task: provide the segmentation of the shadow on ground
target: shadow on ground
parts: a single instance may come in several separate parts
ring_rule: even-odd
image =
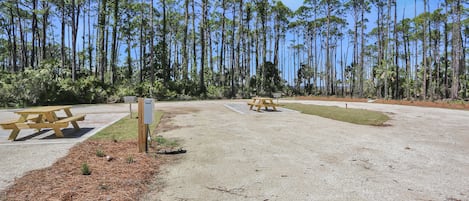
[[[72,128],[65,128],[67,129],[62,129],[62,131],[64,135],[64,137],[58,138],[60,137],[56,137],[55,133],[49,133],[51,134],[44,137],[38,139],[42,140],[59,139],[74,139],[79,138],[85,135],[93,130],[95,128],[81,128],[80,130],[76,130]],[[53,129],[45,129],[43,130],[17,139],[14,141],[24,141],[29,140],[47,133]]]

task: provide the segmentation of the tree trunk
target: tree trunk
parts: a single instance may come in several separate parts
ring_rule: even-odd
[[[232,99],[233,98],[235,97],[235,86],[234,82],[235,78],[234,79],[235,73],[235,65],[237,61],[236,62],[235,53],[235,40],[236,22],[236,4],[233,4],[233,17],[232,21],[233,25],[231,35],[231,65],[230,76],[231,83],[230,85],[231,91],[230,95]]]
[[[361,79],[360,67],[358,67],[359,56],[358,45],[358,8],[358,2],[353,2],[353,14],[354,22],[353,41],[353,49],[352,70],[356,72],[358,75],[358,87],[359,95],[361,98],[360,81],[361,83],[360,77]],[[355,87],[355,80],[352,80],[353,84]]]
[[[434,57],[435,59],[435,57],[432,45],[432,37],[433,39],[432,32],[432,23],[431,25],[432,17],[430,11],[430,6],[428,5],[427,6],[429,13],[427,28],[428,30],[428,56],[427,60],[428,64],[428,86],[427,86],[430,100],[433,100],[434,98],[434,90],[433,73],[433,69],[432,67],[435,62]]]
[[[365,36],[365,23],[364,14],[365,10],[364,6],[366,5],[361,5],[361,9],[360,7],[361,13],[361,37],[360,42],[361,40],[360,55],[360,70],[359,87],[360,91],[359,94],[362,99],[364,96],[364,66],[365,48],[365,44],[366,42],[364,38]]]
[[[80,11],[81,8],[80,4],[76,5],[75,2],[76,1],[71,1],[72,3],[72,28],[72,68],[71,77],[74,82],[76,79],[76,73],[77,67],[76,62],[76,47],[78,31],[78,26]]]
[[[207,14],[208,16],[207,6],[208,0],[202,0],[202,23],[200,27],[200,32],[201,42],[200,40],[201,46],[201,57],[200,61],[201,65],[200,72],[199,92],[202,97],[206,97],[206,92],[204,76],[205,72],[204,70],[205,66],[205,50],[206,46],[205,41],[205,32],[207,24]]]
[[[246,19],[245,17],[246,22],[245,23],[247,27],[246,28],[246,39],[247,43],[245,51],[246,59],[246,69],[245,67],[246,74],[245,72],[246,80],[246,84],[249,90],[249,92],[252,88],[250,81],[251,75],[251,52],[252,40],[252,36],[250,26],[251,18],[252,16],[251,11],[251,7],[247,7],[246,10]],[[247,95],[250,96],[250,94]]]
[[[189,15],[189,0],[185,0],[184,7],[185,7],[184,20],[184,25],[185,23],[183,37],[182,52],[183,60],[182,64],[183,72],[183,82],[184,88],[183,93],[186,94],[187,94],[186,89],[188,80],[188,76],[189,68],[188,66],[189,60],[187,48],[188,38]]]
[[[169,61],[170,57],[168,55],[168,51],[167,36],[166,38],[167,32],[167,27],[166,6],[166,0],[162,0],[163,7],[162,5],[163,13],[162,12],[163,17],[163,21],[162,38],[163,48],[162,52],[163,56],[162,60],[163,74],[164,85],[167,86],[168,86],[170,79],[171,70],[170,67],[171,62]],[[153,27],[153,23],[150,25]],[[153,32],[153,28],[152,29]]]
[[[19,5],[18,1],[16,1],[16,9],[18,17],[18,25],[20,33],[21,49],[21,71],[24,71],[25,67],[29,66],[28,65],[27,60],[27,49],[24,37],[23,27],[22,22],[22,17],[23,17],[20,12]]]
[[[222,0],[222,7],[221,32],[221,41],[220,51],[219,69],[221,78],[221,86],[225,86],[225,73],[224,58],[224,54],[225,36],[225,15],[226,9],[225,0]]]
[[[45,60],[47,57],[47,29],[49,13],[49,3],[46,1],[42,1],[42,8],[44,11],[42,18],[42,50],[41,57],[42,55],[42,60]]]
[[[99,31],[99,63],[100,75],[100,79],[104,84],[104,79],[106,67],[106,57],[107,53],[105,51],[105,36],[106,16],[106,8],[107,0],[102,0],[100,7],[98,23]]]
[[[423,99],[425,100],[427,97],[427,63],[426,52],[427,48],[426,41],[426,35],[427,21],[426,16],[423,23],[422,33],[423,31],[422,40],[422,56],[423,64],[422,68],[423,72],[422,88],[423,92]],[[424,0],[424,13],[427,13],[426,6],[427,8],[427,0]]]
[[[37,0],[33,0],[32,3],[33,4],[32,11],[32,27],[31,32],[32,36],[31,51],[31,67],[34,69],[36,66],[36,39],[37,21],[37,14],[36,16],[37,8]]]
[[[193,29],[192,36],[193,44],[192,42],[193,54],[193,60],[191,72],[191,77],[195,77],[195,76],[197,72],[197,51],[196,34],[197,30],[195,24],[196,13],[195,12],[195,0],[192,0],[192,25]]]
[[[145,54],[145,48],[144,50],[145,44],[145,38],[143,28],[144,30],[143,10],[141,14],[140,27],[140,37],[139,35],[140,41],[139,49],[140,53],[139,63],[140,61],[139,70],[139,83],[143,83],[143,71],[145,68],[145,64],[144,60]]]
[[[402,40],[403,38],[404,48],[405,65],[406,67],[406,82],[409,83],[410,83],[411,76],[410,75],[410,66],[409,62],[408,45],[408,38],[403,32]],[[406,90],[406,98],[410,98],[410,87],[408,84],[405,90]]]
[[[441,99],[441,82],[440,73],[441,71],[440,66],[441,68],[440,61],[440,44],[441,34],[439,30],[440,30],[441,26],[440,27],[441,19],[439,16],[438,18],[435,22],[435,28],[437,36],[436,36],[434,41],[432,42],[434,43],[433,48],[434,46],[435,63],[436,76],[435,87],[434,93],[435,93],[438,99]]]
[[[208,43],[208,48],[205,49],[208,51],[209,63],[210,76],[208,82],[210,85],[214,85],[215,74],[214,69],[213,49],[212,39],[212,35],[211,26],[209,22],[208,21],[210,21],[210,19],[207,19],[207,27],[206,28]],[[206,17],[208,18],[208,16]]]
[[[91,74],[92,72],[92,65],[93,57],[92,53],[93,49],[92,50],[91,33],[91,29],[92,31],[91,24],[91,1],[88,1],[88,49],[89,65],[89,69]],[[97,76],[96,69],[95,67],[95,71],[94,76]]]
[[[331,81],[330,76],[331,78],[330,71],[331,67],[330,54],[330,25],[331,9],[332,9],[328,1],[327,6],[327,10],[326,33],[326,38],[325,42],[326,54],[326,78],[325,82],[326,90],[326,96],[330,95],[331,90],[330,85],[331,85]]]
[[[264,5],[264,13],[261,14],[261,22],[263,38],[262,57],[263,55],[262,60],[263,62],[261,66],[262,70],[261,69],[262,75],[262,83],[264,83],[266,79],[265,76],[266,72],[265,71],[266,69],[264,68],[267,61],[267,27],[266,29],[267,23],[267,13],[266,9],[268,8],[267,5]],[[263,84],[261,84],[261,91],[263,91]],[[263,0],[263,2],[267,2],[266,0]],[[264,3],[266,4],[268,3]]]
[[[154,11],[153,4],[153,0],[151,0],[150,3],[150,26],[149,24],[150,32],[150,43],[149,47],[150,53],[150,67],[149,65],[150,71],[150,82],[151,86],[153,86],[155,81],[155,75],[154,56],[154,36],[155,38],[154,29],[154,18],[153,9]],[[163,24],[166,24],[165,19],[163,19]],[[163,0],[163,8],[164,6],[164,1],[166,0]],[[163,38],[165,38],[164,34],[166,33],[163,33]],[[165,14],[166,13],[163,13],[163,17]],[[163,59],[166,59],[164,56]],[[164,63],[164,62],[165,61],[161,62]],[[167,82],[163,83],[166,84],[166,83]]]
[[[449,57],[448,52],[449,52],[448,48],[449,44],[449,39],[448,34],[449,30],[447,20],[445,20],[444,27],[444,43],[445,61],[445,71],[444,76],[445,94],[445,98],[448,98],[449,96],[449,90],[448,75]]]
[[[114,0],[114,10],[113,21],[114,21],[112,33],[112,39],[111,58],[111,85],[115,85],[114,84],[116,80],[116,76],[117,72],[116,73],[117,63],[117,38],[117,28],[119,21],[119,0]]]
[[[242,77],[243,79],[242,70],[243,66],[241,58],[241,36],[244,30],[243,29],[243,4],[243,0],[239,0],[239,4],[238,25],[239,26],[237,34],[237,40],[236,38],[237,43],[236,48],[235,67],[237,76],[236,81],[239,83],[237,84],[241,84],[241,92],[244,93],[243,88],[243,84]]]
[[[451,99],[458,99],[459,97],[460,71],[463,70],[464,63],[462,54],[461,27],[461,21],[460,19],[461,15],[460,11],[461,7],[461,0],[455,0],[452,4],[452,20],[453,24],[452,29],[452,64],[453,72],[452,76]]]
[[[10,35],[9,33],[9,40],[12,41],[12,48],[10,49],[12,57],[12,62],[11,60],[12,66],[12,72],[16,72],[18,71],[17,60],[18,60],[17,55],[16,30],[15,23],[15,19],[14,15],[13,10],[10,6],[9,10],[10,14],[10,23],[11,29],[10,27],[11,33]]]
[[[105,47],[104,51],[105,55],[104,66],[104,75],[109,69],[108,70],[109,64],[108,56],[109,42],[109,28],[106,23],[105,27],[105,31],[104,46]],[[107,20],[105,21],[110,22],[110,15],[106,15]]]
[[[65,62],[66,58],[65,53],[65,25],[65,0],[61,0],[61,68],[64,69],[65,67]]]
[[[259,32],[258,28],[259,18],[256,19],[255,32],[255,54],[255,59],[256,77],[256,95],[259,95],[261,87],[260,85],[262,74],[260,73],[262,73],[259,62],[260,62],[259,55],[260,54],[259,49],[259,42],[260,44],[259,37]]]
[[[400,99],[400,93],[399,82],[399,45],[398,41],[397,22],[397,4],[396,0],[394,0],[394,32],[395,50],[395,68],[396,72],[395,87],[394,93],[395,92],[394,98],[396,99]]]
[[[274,57],[273,62],[274,60],[274,66],[277,67],[278,67],[279,59],[279,51],[280,33],[280,16],[281,14],[277,11],[274,22],[275,37],[274,50]],[[309,60],[309,55],[308,57],[308,62]]]

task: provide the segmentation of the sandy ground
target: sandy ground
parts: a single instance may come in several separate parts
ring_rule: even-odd
[[[161,133],[164,137],[180,139],[183,147],[189,151],[175,162],[164,166],[155,181],[152,192],[144,196],[143,200],[287,200],[469,200],[469,112],[465,111],[363,103],[347,103],[349,108],[364,108],[386,112],[392,119],[387,127],[361,126],[303,114],[281,108],[279,112],[257,112],[247,110],[246,101],[158,102],[155,108],[176,113],[171,122],[176,129]],[[69,133],[70,138],[56,139],[51,131],[29,137],[30,132],[22,131],[20,137],[23,141],[7,142],[9,131],[0,130],[0,190],[27,171],[48,166],[58,158],[65,155],[70,147],[88,137],[98,130],[127,114],[128,104],[108,105],[79,106],[72,108],[72,113],[87,113],[87,119],[79,124],[86,131],[78,134]],[[346,106],[344,102],[296,101],[311,104]],[[17,117],[10,109],[0,112],[0,121]]]
[[[53,130],[47,129],[39,133],[32,129],[22,130],[18,136],[16,141],[9,141],[8,138],[11,130],[4,130],[0,128],[0,191],[13,182],[15,178],[22,176],[25,172],[50,166],[58,159],[66,155],[71,147],[93,135],[98,131],[127,115],[129,110],[128,105],[120,104],[114,105],[73,106],[71,110],[72,114],[86,114],[85,121],[77,122],[82,129],[79,131],[74,131],[72,126],[63,130],[65,138],[56,138],[54,134]],[[13,112],[17,110],[0,110],[0,121],[4,121],[12,119],[17,119],[19,116]],[[57,116],[66,116],[63,112]]]
[[[205,101],[207,102],[157,103],[158,107],[171,112],[188,111],[173,117],[173,123],[178,129],[162,133],[164,137],[180,139],[188,152],[175,163],[166,165],[156,180],[153,192],[145,196],[144,200],[302,200],[469,200],[469,112],[465,111],[365,103],[347,103],[349,108],[363,108],[386,112],[392,119],[388,122],[391,126],[383,127],[361,126],[298,113],[280,108],[280,112],[256,112],[247,110],[246,101]],[[296,101],[308,104],[332,105],[346,107],[344,102]]]

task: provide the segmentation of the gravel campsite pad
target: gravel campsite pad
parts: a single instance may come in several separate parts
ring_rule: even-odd
[[[374,103],[348,103],[348,107],[381,111],[392,117],[385,127],[364,126],[341,122],[279,108],[277,112],[267,111],[257,112],[248,110],[247,100],[233,101],[156,102],[156,109],[171,113],[170,120],[159,134],[166,138],[178,140],[187,153],[178,156],[176,161],[164,164],[149,186],[149,192],[143,195],[142,200],[321,200],[469,200],[469,111],[378,104]],[[18,142],[6,142],[7,134],[0,129],[0,151],[4,157],[0,160],[2,170],[0,174],[3,184],[9,184],[26,171],[48,166],[58,158],[66,154],[66,150],[83,137],[67,139],[29,139]],[[85,113],[89,111],[95,114],[124,115],[128,105],[121,104],[116,106],[72,108],[73,113]],[[346,107],[344,102],[310,101],[294,101],[280,100],[280,104],[290,102]],[[92,122],[113,122],[96,118]],[[67,140],[71,142],[53,144],[52,141],[62,142]],[[49,143],[29,145],[38,142],[48,141]],[[1,120],[7,112],[2,112]]]
[[[360,108],[381,111],[390,116],[389,126],[379,127],[356,125],[290,111],[280,108],[280,112],[257,112],[247,110],[247,101],[207,101],[205,102],[162,103],[156,106],[172,112],[180,107],[196,111],[178,115],[172,118],[173,125],[180,128],[163,133],[164,137],[180,139],[188,152],[177,163],[164,165],[157,181],[156,190],[147,195],[144,200],[318,200],[469,200],[469,123],[469,111],[378,104],[372,103],[348,103],[348,108]],[[291,101],[281,100],[280,102],[294,102],[345,107],[345,102],[305,101]]]

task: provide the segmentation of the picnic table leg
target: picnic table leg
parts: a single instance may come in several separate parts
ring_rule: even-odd
[[[54,112],[49,112],[51,113],[46,113],[45,116],[48,122],[53,123],[53,122],[57,121],[57,118]],[[56,136],[59,137],[63,137],[63,132],[59,129],[61,128],[55,127],[51,128],[54,130]]]
[[[63,133],[60,128],[54,127],[53,129],[55,133],[56,137],[64,137]]]
[[[14,128],[9,136],[8,140],[12,140],[12,141],[16,140],[16,138],[20,131],[18,128]]]
[[[15,127],[10,134],[8,139],[13,141],[16,140],[17,137],[20,131],[20,130],[15,124]],[[21,123],[22,123],[26,121],[28,115],[27,114],[25,115],[21,115],[18,121],[16,122]]]
[[[46,113],[45,115],[45,119],[50,123],[52,123],[56,121],[58,120],[53,116],[56,116],[52,114],[54,113]]]
[[[256,101],[254,100],[256,99],[253,99],[252,104],[250,105],[250,109],[251,111]]]
[[[277,111],[274,103],[273,104],[273,100],[270,101],[272,105],[274,111]]]
[[[43,122],[42,117],[44,115],[41,114],[40,113],[34,122],[37,123],[42,123]],[[39,133],[41,130],[41,128],[36,128],[36,129]]]
[[[66,113],[67,117],[69,117],[73,116],[69,108],[65,108],[64,111]],[[76,122],[77,121],[71,121],[72,124],[75,129],[80,129],[80,128]]]

